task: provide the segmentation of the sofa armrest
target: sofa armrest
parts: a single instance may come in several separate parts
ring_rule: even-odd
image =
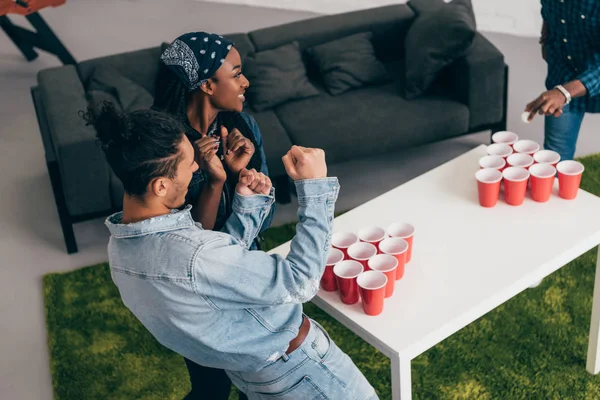
[[[465,55],[448,67],[444,74],[443,81],[455,97],[469,107],[470,115],[469,127],[471,131],[475,128],[488,126],[499,123],[506,117],[505,100],[507,95],[505,62],[503,54],[481,34],[477,33],[471,46]]]
[[[85,122],[78,114],[79,110],[86,110],[88,105],[83,87],[75,67],[70,65],[43,70],[38,75],[40,105],[46,118],[49,135],[45,143],[53,145],[54,157],[58,163],[64,193],[70,216],[78,216],[110,210],[112,208],[108,189],[109,185],[109,175],[108,167],[101,149],[96,143],[95,130],[90,126],[86,126]]]

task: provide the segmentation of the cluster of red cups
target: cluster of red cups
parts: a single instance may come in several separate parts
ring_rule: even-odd
[[[404,276],[405,264],[411,260],[415,228],[410,224],[402,222],[392,223],[386,230],[376,226],[367,227],[356,233],[342,232],[334,234],[331,241],[333,247],[329,250],[325,271],[321,280],[321,289],[332,292],[338,290],[342,302],[349,305],[357,303],[361,298],[364,312],[368,315],[378,315],[383,311],[384,299],[392,296],[395,288],[395,282]]]
[[[479,204],[484,207],[493,207],[497,204],[501,186],[503,182],[505,199],[508,204],[519,207],[524,201],[529,184],[532,198],[535,202],[547,202],[551,196],[555,178],[558,173],[559,187],[559,196],[564,199],[571,200],[576,198],[585,166],[575,160],[560,161],[560,154],[550,150],[540,150],[539,144],[530,140],[519,140],[517,134],[508,131],[496,132],[492,137],[493,144],[489,145],[487,151],[488,155],[479,160],[479,171],[475,174],[478,184]]]

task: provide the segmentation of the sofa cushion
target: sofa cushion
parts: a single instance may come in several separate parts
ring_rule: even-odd
[[[360,157],[428,143],[463,134],[468,131],[469,111],[465,105],[442,96],[426,96],[410,102],[398,95],[395,83],[376,87],[367,87],[351,91],[339,96],[332,96],[326,93],[319,96],[279,106],[275,111],[293,143],[297,145],[322,148],[326,151],[328,163],[346,160],[350,157]]]
[[[255,118],[261,132],[263,139],[263,146],[265,153],[267,165],[269,169],[269,173],[271,177],[281,176],[286,174],[281,158],[290,148],[292,144],[286,132],[273,110],[268,110],[260,112],[256,112],[250,108],[247,108],[243,111]]]
[[[141,86],[153,95],[155,81],[158,71],[160,56],[162,49],[161,45],[156,47],[108,56],[80,62],[77,66],[84,86],[87,86],[90,78],[98,66],[109,66],[117,70],[120,74]]]
[[[432,84],[443,69],[464,55],[472,42],[476,33],[476,25],[472,7],[470,0],[455,0],[433,11],[420,13],[407,33],[405,44],[405,59],[406,67],[404,95],[407,99],[412,99],[424,93]]]
[[[300,99],[318,95],[318,91],[308,80],[308,79],[297,41],[273,50],[264,51],[248,57],[244,60],[244,73],[250,82],[250,86],[247,91],[247,96],[252,107],[257,111],[262,111],[291,100]]]
[[[376,58],[374,49],[371,41],[373,34],[369,32],[364,32],[307,49],[309,55],[318,68],[322,79],[329,93],[333,95],[339,95],[349,90],[370,84],[384,83],[390,79],[384,65]]]
[[[117,70],[111,66],[99,65],[94,71],[89,80],[87,88],[88,98],[95,108],[101,105],[101,100],[106,100],[117,104],[122,111],[131,112],[141,109],[146,109],[151,107],[153,102],[153,97],[146,89],[133,81],[125,77]]]
[[[373,8],[347,13],[323,16],[311,18],[277,26],[264,28],[250,32],[249,35],[257,51],[262,51],[275,48],[294,41],[298,41],[301,49],[307,48],[361,32],[385,30],[397,24],[410,24],[414,17],[414,12],[404,4]]]
[[[444,0],[410,0],[407,4],[417,15],[417,16],[423,13],[432,12],[439,10],[440,8],[444,6],[445,2]]]

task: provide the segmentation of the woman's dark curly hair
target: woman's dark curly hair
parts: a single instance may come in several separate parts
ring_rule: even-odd
[[[89,125],[93,125],[97,132],[96,136],[105,154],[108,163],[116,175],[123,184],[125,192],[132,196],[141,197],[146,193],[148,186],[153,179],[161,177],[175,178],[178,165],[182,156],[178,147],[184,137],[184,128],[181,123],[168,114],[152,110],[140,110],[129,113],[119,113],[111,102],[104,102],[100,110],[95,110],[90,107],[87,112],[80,111],[80,115]]]

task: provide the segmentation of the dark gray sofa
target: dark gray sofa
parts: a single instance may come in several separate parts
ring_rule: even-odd
[[[307,65],[310,80],[321,92],[319,96],[287,103],[270,110],[255,113],[249,106],[246,111],[255,117],[263,133],[267,162],[279,193],[279,201],[288,202],[288,188],[281,157],[292,144],[324,148],[329,163],[407,148],[483,130],[501,131],[506,128],[507,69],[503,56],[488,40],[478,33],[466,55],[445,69],[427,94],[411,101],[405,100],[399,93],[403,61],[403,39],[416,15],[408,5],[395,5],[362,11],[315,18],[285,25],[257,30],[246,34],[224,35],[235,42],[242,56],[274,48],[297,40],[302,49],[364,31],[373,31],[376,52],[394,78],[394,82],[378,86],[363,87],[334,97],[325,91],[314,69]],[[38,85],[31,89],[46,154],[46,159],[68,252],[77,252],[72,224],[80,221],[105,215],[121,207],[123,188],[108,167],[95,140],[95,133],[77,114],[87,107],[86,86],[97,65],[109,65],[152,94],[161,46],[152,48],[85,61],[81,63],[43,70],[38,74]]]

